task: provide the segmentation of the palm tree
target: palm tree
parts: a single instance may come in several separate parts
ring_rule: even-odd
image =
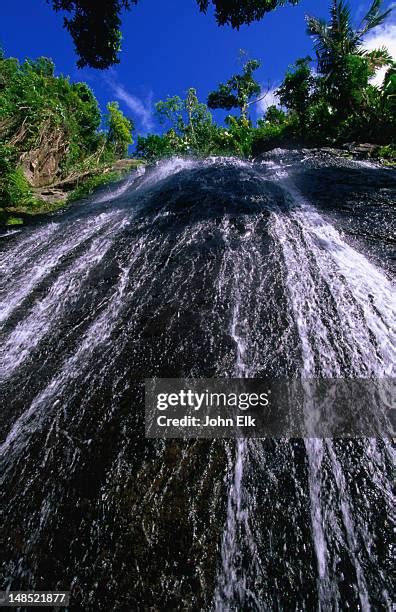
[[[367,60],[370,70],[374,72],[378,68],[392,63],[392,58],[385,47],[370,51],[366,50],[363,45],[364,37],[372,30],[383,23],[393,9],[380,12],[384,0],[373,0],[370,8],[357,29],[353,29],[350,7],[342,0],[333,0],[331,8],[331,17],[329,23],[322,19],[310,16],[306,17],[308,34],[313,37],[318,63],[318,70],[324,76],[329,78],[338,76],[339,71],[343,69],[347,56],[359,56]]]

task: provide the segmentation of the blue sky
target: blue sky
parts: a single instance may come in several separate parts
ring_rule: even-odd
[[[123,111],[133,118],[140,133],[157,130],[153,106],[156,101],[170,95],[182,95],[191,85],[197,89],[200,99],[205,101],[208,93],[240,68],[239,49],[245,49],[251,58],[261,59],[262,65],[256,76],[264,88],[274,88],[280,81],[287,67],[297,58],[312,53],[312,42],[305,32],[304,14],[327,17],[330,0],[300,0],[298,7],[285,6],[269,14],[260,22],[242,27],[238,32],[229,27],[218,27],[211,11],[206,15],[200,14],[195,0],[142,0],[123,16],[123,47],[120,64],[107,71],[88,69],[78,70],[71,37],[62,27],[62,15],[54,12],[45,0],[1,0],[0,17],[0,42],[8,55],[20,58],[44,56],[53,58],[58,73],[69,75],[73,81],[86,81],[93,89],[103,110],[108,100],[118,100]],[[395,9],[390,23],[378,30],[368,43],[371,47],[386,43],[396,56],[395,44],[396,36]],[[349,4],[357,22],[362,16],[370,0],[350,0]],[[271,93],[264,102],[255,106],[253,113],[256,117],[261,116],[271,98]],[[219,112],[216,117],[221,120],[223,115]]]

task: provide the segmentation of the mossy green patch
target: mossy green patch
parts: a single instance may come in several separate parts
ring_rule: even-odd
[[[21,217],[9,216],[6,220],[6,225],[9,226],[21,225],[23,224],[23,220]]]

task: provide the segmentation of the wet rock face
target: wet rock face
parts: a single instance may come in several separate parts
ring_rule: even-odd
[[[317,152],[276,150],[255,164],[232,159],[170,160],[124,181],[0,241],[2,290],[0,383],[4,525],[2,582],[14,589],[71,589],[74,607],[86,610],[139,609],[300,610],[386,609],[390,600],[389,525],[392,507],[391,460],[386,440],[150,440],[144,433],[144,379],[148,377],[329,377],[384,378],[393,362],[392,306],[388,243],[392,221],[390,210],[396,182],[394,171]]]
[[[372,157],[379,148],[379,145],[374,144],[370,143],[349,143],[344,145],[343,149],[347,150],[351,153],[357,156],[365,157]]]
[[[353,142],[340,145],[329,145],[320,147],[300,148],[290,143],[290,149],[281,149],[288,153],[287,154],[289,158],[291,158],[300,152],[310,156],[323,156],[343,158],[347,159],[366,160],[375,159],[381,146],[373,143],[355,143]],[[269,158],[277,149],[266,152],[261,152],[254,158],[258,161]],[[381,163],[380,158],[376,162]]]

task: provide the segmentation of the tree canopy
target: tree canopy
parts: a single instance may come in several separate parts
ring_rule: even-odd
[[[211,2],[215,8],[215,17],[219,25],[230,25],[234,28],[238,29],[244,24],[250,24],[251,22],[261,20],[265,14],[287,3],[296,5],[300,0],[249,0],[248,2],[240,0],[197,0],[200,10],[206,13]]]
[[[169,128],[163,136],[151,135],[146,138],[138,137],[137,153],[148,159],[170,155],[174,153],[186,153],[203,152],[210,153],[210,144],[213,131],[213,121],[212,116],[206,105],[198,100],[196,89],[190,88],[186,93],[185,100],[176,95],[159,101],[155,105],[157,116],[161,124]]]
[[[121,13],[123,9],[130,9],[132,4],[136,4],[138,0],[107,0],[103,1],[91,0],[50,0],[55,11],[64,11],[71,15],[64,18],[64,26],[72,36],[78,58],[77,65],[81,68],[85,66],[102,69],[106,68],[118,62],[118,53],[121,48],[121,41],[122,37],[120,29],[121,23]]]
[[[311,58],[309,57],[298,59],[293,67],[287,71],[284,79],[277,92],[281,103],[285,107],[295,112],[298,117],[301,124],[305,125],[307,111],[311,100],[311,96],[315,81],[309,65]]]
[[[369,51],[364,46],[364,38],[369,32],[383,23],[392,10],[382,11],[383,0],[373,0],[357,29],[353,26],[350,8],[344,0],[333,0],[331,8],[329,21],[310,16],[307,17],[307,32],[313,38],[317,59],[318,72],[322,76],[321,85],[329,102],[336,112],[342,115],[352,112],[354,107],[361,102],[361,93],[368,86],[369,80],[378,68],[392,64],[392,58],[385,47]]]
[[[101,69],[105,69],[119,62],[118,54],[121,48],[122,35],[120,30],[122,12],[137,4],[138,0],[46,0],[51,3],[55,11],[64,11],[69,15],[64,18],[64,26],[72,36],[78,58],[77,64],[80,68],[86,66]],[[261,19],[265,14],[286,3],[297,4],[299,0],[250,0],[246,3],[242,0],[196,0],[199,8],[202,12],[206,13],[211,3],[215,8],[215,15],[218,25],[228,24],[237,29],[242,25]]]
[[[107,140],[109,144],[113,147],[114,152],[117,157],[123,157],[127,155],[129,145],[133,144],[132,133],[134,129],[134,124],[132,120],[124,116],[122,112],[119,108],[119,103],[114,101],[107,104],[107,109],[108,113],[106,117],[106,123],[108,127]]]
[[[378,68],[387,63],[391,59],[386,49],[382,48],[372,51],[366,50],[363,45],[364,38],[370,31],[383,23],[391,12],[391,8],[385,11],[380,11],[384,0],[373,0],[368,10],[357,29],[353,28],[350,6],[343,0],[332,0],[329,23],[322,19],[307,15],[307,32],[313,39],[318,62],[318,68],[320,72],[330,78],[336,77],[337,73],[342,70],[345,58],[351,55],[358,55],[367,59],[373,68]]]
[[[259,84],[254,78],[253,74],[260,66],[260,62],[256,60],[250,60],[245,63],[241,74],[235,74],[225,83],[220,83],[217,89],[209,94],[208,99],[208,107],[214,109],[219,108],[227,110],[234,108],[238,108],[243,118],[247,118],[247,110],[252,97],[256,97],[261,93],[261,88]]]

